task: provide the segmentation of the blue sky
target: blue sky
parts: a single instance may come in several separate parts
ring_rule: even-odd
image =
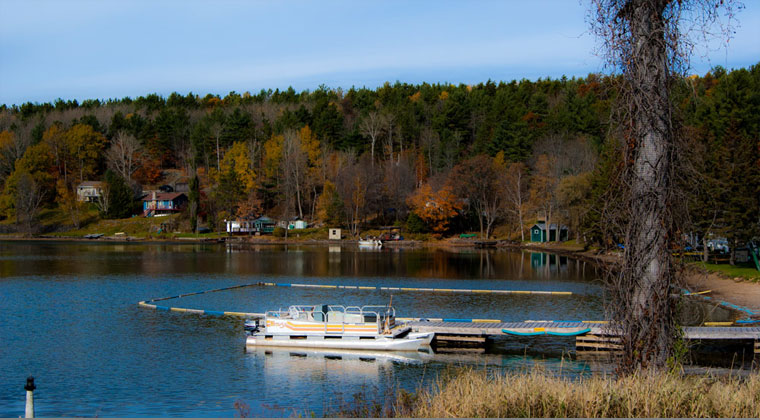
[[[476,83],[488,80],[536,79],[540,77],[582,76],[604,70],[601,59],[594,54],[595,38],[587,31],[585,1],[570,0],[500,1],[358,1],[132,1],[82,0],[76,1],[0,0],[0,103],[13,104],[71,99],[134,97],[154,92],[166,95],[172,92],[223,95],[231,91],[256,92],[263,88],[313,89],[322,84],[332,88],[358,86],[376,87],[386,81]],[[703,74],[716,64],[729,68],[745,67],[760,61],[760,8],[750,1],[747,8],[739,14],[740,25],[728,48],[715,45],[693,57],[693,73]]]

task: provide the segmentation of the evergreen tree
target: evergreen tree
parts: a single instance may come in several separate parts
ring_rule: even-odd
[[[506,158],[512,162],[525,162],[530,156],[532,151],[533,139],[527,123],[523,121],[511,122],[505,119],[499,125],[495,132],[493,141],[488,149],[490,155],[495,156],[499,151],[503,151]]]
[[[110,219],[127,218],[132,216],[134,208],[134,193],[124,180],[124,179],[109,169],[105,175],[105,180],[107,192],[107,197],[108,203],[107,210],[103,217]]]
[[[188,195],[189,202],[190,216],[191,230],[194,234],[197,230],[197,222],[198,210],[200,207],[200,185],[198,175],[194,175],[190,181],[189,186],[189,197]]]

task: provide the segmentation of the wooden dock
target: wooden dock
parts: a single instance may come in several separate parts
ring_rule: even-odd
[[[574,336],[576,340],[576,348],[580,350],[605,351],[613,351],[620,350],[620,335],[609,324],[596,322],[560,322],[538,321],[512,322],[461,322],[421,321],[406,322],[415,331],[436,333],[436,338],[441,337],[442,344],[449,345],[453,343],[468,345],[484,343],[490,338],[497,336],[531,336],[554,335]],[[754,327],[732,327],[691,326],[683,328],[685,340],[691,340],[754,341],[754,353],[760,356],[760,326]],[[580,331],[586,331],[581,334],[573,335]],[[509,333],[503,332],[508,329]]]

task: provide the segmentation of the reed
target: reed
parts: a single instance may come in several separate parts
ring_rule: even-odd
[[[680,376],[672,374],[652,375],[637,375],[620,378],[594,376],[589,378],[565,379],[550,375],[545,372],[489,374],[482,371],[464,370],[454,375],[447,375],[428,389],[420,389],[412,399],[407,394],[399,397],[392,414],[401,417],[592,417],[729,417],[760,418],[760,374],[754,373],[744,377]]]

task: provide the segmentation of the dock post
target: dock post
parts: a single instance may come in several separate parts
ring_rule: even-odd
[[[756,359],[760,359],[760,339],[756,339],[754,342],[754,358]]]
[[[25,414],[25,418],[34,418],[34,402],[33,391],[37,388],[34,384],[34,377],[28,376],[26,384],[24,388],[26,391],[26,399]]]

